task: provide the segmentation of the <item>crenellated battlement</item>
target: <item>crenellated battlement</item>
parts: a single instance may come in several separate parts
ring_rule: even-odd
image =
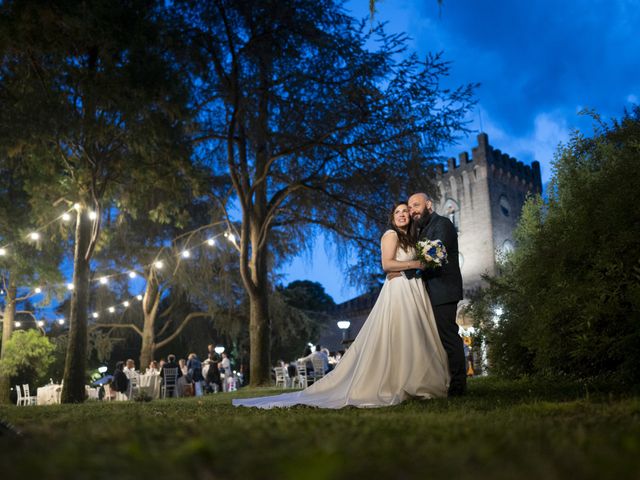
[[[442,164],[436,166],[436,174],[441,177],[448,177],[472,170],[478,166],[486,166],[489,173],[495,177],[505,177],[518,180],[523,183],[532,185],[535,190],[541,193],[542,189],[540,165],[538,161],[533,161],[531,165],[527,165],[491,146],[486,133],[480,133],[477,137],[478,145],[472,148],[471,156],[466,152],[459,153],[458,159],[452,157],[447,160],[446,168]]]

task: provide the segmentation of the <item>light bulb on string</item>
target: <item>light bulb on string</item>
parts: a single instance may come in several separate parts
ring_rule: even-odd
[[[81,207],[80,203],[74,203],[73,208],[74,210],[78,211],[82,208]]]
[[[140,301],[144,298],[143,297],[141,294],[138,294],[136,297],[137,300]]]
[[[124,307],[129,307],[130,303],[129,301],[124,301],[123,304]]]
[[[236,241],[236,239],[233,233],[229,233],[227,237],[230,242],[235,243]]]
[[[72,283],[68,283],[67,285],[67,289],[70,290],[74,290],[74,284]]]
[[[189,258],[191,255],[189,251],[190,250],[184,250],[183,252],[182,250],[181,256],[184,258]]]
[[[137,274],[136,272],[132,271],[127,275],[131,278],[131,279],[136,278]]]
[[[108,278],[103,276],[99,278],[99,282],[100,284],[105,285],[108,283]]]
[[[21,323],[20,321],[16,321],[14,324],[16,328],[20,328],[21,327]]]
[[[61,219],[65,222],[69,222],[71,219],[71,215],[68,213],[66,212],[62,214]]]
[[[65,319],[63,318],[59,318],[57,321],[59,325],[64,325],[65,321]]]
[[[206,243],[210,246],[214,246],[215,244],[215,239],[211,238],[207,239]]]
[[[110,313],[114,313],[115,311],[115,307],[111,306],[113,307],[109,307],[108,310]]]
[[[164,267],[164,263],[161,261],[159,260],[154,262],[154,268],[155,268],[159,270],[163,268]]]
[[[44,321],[41,320],[36,322],[37,326],[41,328],[44,327]]]
[[[34,291],[36,294],[40,294],[42,291],[43,290],[39,287],[36,287],[34,290]]]
[[[6,256],[7,252],[6,248],[0,247],[0,256]]]
[[[92,315],[93,318],[97,318],[99,317],[99,313],[97,312],[93,312]]]
[[[36,241],[40,239],[40,233],[36,232],[32,232],[29,234],[29,238],[34,241]]]
[[[97,212],[93,211],[89,211],[88,215],[89,219],[93,220],[97,219]]]

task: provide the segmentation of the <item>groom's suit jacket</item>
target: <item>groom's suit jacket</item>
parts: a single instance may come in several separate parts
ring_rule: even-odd
[[[450,220],[433,212],[425,221],[423,225],[418,224],[418,240],[441,240],[446,249],[448,262],[439,268],[429,268],[424,271],[422,277],[428,290],[432,305],[438,305],[457,302],[463,298],[462,278],[459,266],[459,257],[457,233],[454,226]]]

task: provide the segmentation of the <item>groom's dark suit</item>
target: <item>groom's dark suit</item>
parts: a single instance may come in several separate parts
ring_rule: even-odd
[[[458,325],[456,324],[457,304],[463,297],[462,278],[459,265],[459,257],[457,233],[454,226],[450,220],[433,212],[419,219],[416,225],[419,240],[441,240],[447,251],[447,263],[438,268],[430,268],[423,272],[423,278],[431,301],[440,338],[448,357],[451,379],[449,395],[458,395],[464,393],[466,386],[466,370],[463,341],[458,333]]]

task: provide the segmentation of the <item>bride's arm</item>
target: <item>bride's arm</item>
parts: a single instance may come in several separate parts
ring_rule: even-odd
[[[388,273],[391,272],[399,272],[404,270],[421,268],[421,262],[417,260],[405,261],[401,261],[395,260],[395,258],[398,246],[398,238],[396,233],[392,231],[384,234],[381,241],[381,253],[383,270]]]

